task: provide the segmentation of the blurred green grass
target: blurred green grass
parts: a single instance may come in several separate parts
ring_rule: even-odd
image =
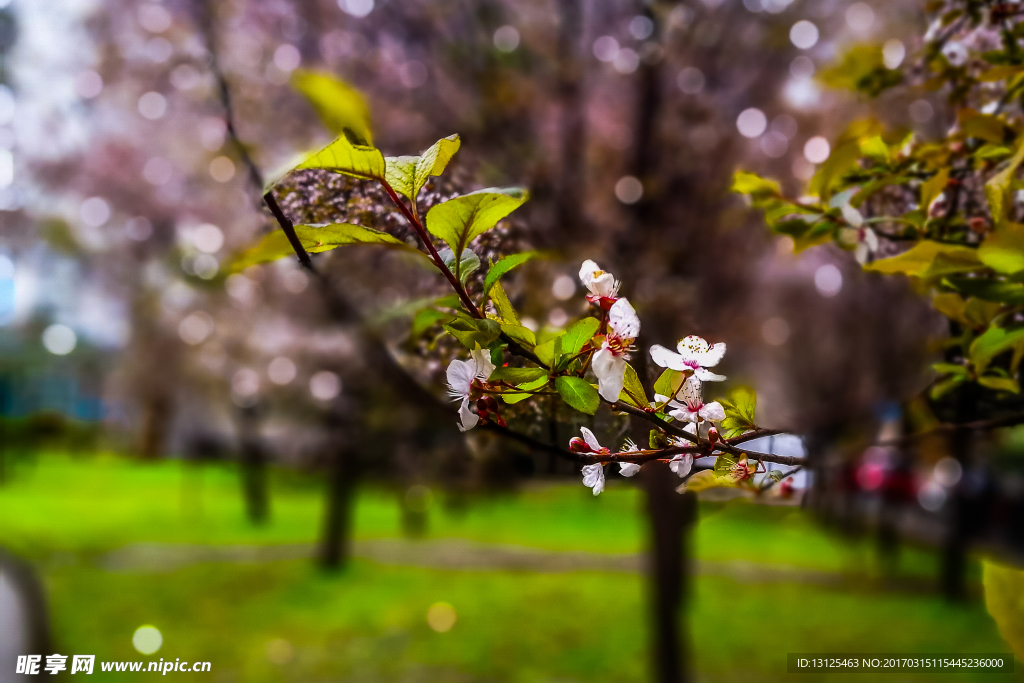
[[[14,479],[0,489],[0,543],[38,562],[49,592],[58,651],[109,659],[146,660],[131,649],[130,634],[141,624],[156,624],[166,639],[158,656],[212,661],[216,681],[646,681],[646,589],[639,575],[590,572],[547,574],[506,571],[451,571],[378,565],[358,559],[342,574],[325,575],[304,559],[252,565],[204,563],[162,573],[107,572],[96,555],[133,543],[273,544],[315,542],[322,511],[322,483],[316,478],[284,470],[273,470],[271,523],[256,529],[245,521],[237,474],[230,465],[194,465],[173,461],[141,463],[111,456],[79,459],[50,455],[16,468]],[[846,652],[1008,651],[979,601],[953,608],[924,590],[888,592],[872,582],[827,586],[775,582],[744,586],[728,576],[701,575],[695,580],[690,621],[702,681],[775,681],[784,679],[787,651]],[[614,481],[605,494],[595,499],[585,487],[568,484],[536,486],[519,493],[473,497],[453,507],[438,494],[431,505],[428,538],[454,537],[548,549],[619,553],[640,551],[646,541],[639,493],[630,485]],[[816,570],[874,572],[869,545],[840,540],[823,532],[801,510],[733,504],[702,504],[694,549],[699,560],[749,562]],[[362,489],[356,511],[356,538],[399,537],[401,529],[396,490]],[[900,569],[910,586],[934,577],[935,559],[929,551],[907,549]],[[450,633],[435,633],[426,625],[425,611],[438,600],[454,605],[459,621]],[[284,639],[293,648],[286,664],[271,663],[267,643]],[[801,680],[864,680],[865,674],[817,676],[803,673]],[[936,678],[921,674],[899,676],[908,682]],[[127,681],[146,676],[121,673],[106,676]]]

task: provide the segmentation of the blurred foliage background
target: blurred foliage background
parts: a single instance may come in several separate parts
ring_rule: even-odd
[[[5,550],[0,578],[0,682],[16,654],[40,650],[142,660],[131,636],[142,625],[157,626],[165,644],[152,656],[212,661],[215,680],[480,681],[778,680],[785,676],[786,652],[1008,652],[983,599],[979,559],[942,549],[952,515],[936,494],[962,486],[992,505],[973,517],[970,548],[1012,563],[1024,540],[1015,521],[1024,491],[1018,434],[986,443],[982,459],[950,479],[946,445],[926,443],[912,458],[870,445],[900,432],[908,417],[900,405],[926,388],[945,322],[906,283],[863,272],[836,246],[794,254],[792,240],[774,238],[729,186],[738,166],[777,179],[789,195],[800,191],[848,124],[868,114],[925,138],[941,136],[956,119],[940,93],[902,88],[873,100],[841,88],[867,65],[894,68],[917,55],[926,25],[921,4],[785,0],[663,2],[376,0],[246,2],[242,0],[0,0],[0,543]],[[541,448],[483,433],[461,436],[443,391],[443,368],[455,349],[409,329],[417,309],[446,292],[442,283],[398,254],[362,249],[318,256],[326,280],[313,280],[291,260],[230,272],[231,258],[272,227],[256,189],[277,169],[332,138],[300,86],[309,72],[333,73],[366,95],[376,145],[390,154],[412,153],[456,132],[463,144],[448,173],[426,186],[430,201],[488,186],[522,185],[533,198],[477,250],[484,256],[530,247],[546,251],[506,281],[507,291],[535,328],[561,328],[586,307],[575,273],[585,257],[615,273],[644,322],[642,349],[696,333],[731,346],[725,374],[759,390],[759,421],[802,436],[762,446],[813,455],[831,476],[802,478],[797,495],[759,506],[746,499],[686,501],[649,483],[614,479],[599,500],[578,483],[578,466]],[[384,197],[354,181],[334,177],[328,194],[310,196],[321,177],[298,178],[289,211],[323,221],[347,212],[381,229],[404,229],[377,216]],[[522,417],[535,443],[566,444],[581,422],[543,406]],[[622,437],[630,425],[600,412],[591,428]],[[941,580],[953,562],[958,579],[951,590]]]

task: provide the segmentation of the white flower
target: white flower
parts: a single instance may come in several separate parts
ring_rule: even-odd
[[[460,430],[464,432],[476,426],[480,417],[469,409],[471,387],[474,380],[478,378],[486,380],[495,368],[488,355],[486,350],[478,349],[471,352],[471,359],[466,361],[453,360],[446,371],[450,396],[455,400],[461,400],[459,412],[460,418]]]
[[[854,253],[857,261],[862,264],[867,263],[869,255],[877,250],[879,245],[877,234],[869,227],[865,227],[865,221],[861,213],[847,202],[841,205],[840,209],[844,219],[852,230],[852,234],[856,241]]]
[[[670,416],[681,421],[696,423],[704,421],[711,422],[718,422],[725,418],[724,409],[720,403],[715,402],[704,404],[702,398],[702,382],[693,376],[686,379],[676,395],[675,400],[671,400],[667,397],[657,395],[655,399],[662,403],[666,402],[674,409],[669,412]]]
[[[952,67],[960,67],[967,63],[969,56],[968,50],[963,44],[955,41],[949,41],[942,47],[942,53]]]
[[[592,488],[593,495],[599,495],[605,489],[605,478],[603,465],[599,463],[588,465],[582,467],[583,480],[583,484],[588,487]]]
[[[857,243],[854,253],[856,260],[862,265],[867,263],[869,255],[877,251],[879,246],[877,234],[870,228],[866,227],[860,227],[857,232]]]
[[[693,455],[689,454],[677,454],[670,460],[669,465],[670,470],[677,474],[680,478],[684,478],[690,471],[694,460]]]
[[[601,446],[592,431],[585,427],[581,427],[582,438],[574,437],[570,442],[570,450],[577,453],[588,453],[600,455],[610,455],[610,450]],[[582,471],[584,485],[593,489],[593,495],[599,495],[605,488],[605,476],[602,462],[583,466]]]
[[[696,378],[702,381],[719,381],[726,380],[725,376],[715,374],[705,369],[717,365],[723,357],[726,351],[726,343],[719,343],[712,345],[699,336],[691,335],[680,341],[677,346],[678,353],[673,352],[663,346],[657,345],[652,346],[650,350],[652,358],[657,365],[679,371],[691,371]]]
[[[632,477],[641,469],[639,464],[624,462],[619,462],[620,474],[625,477]],[[637,447],[635,443],[628,439],[619,453],[624,453],[639,452],[640,449]]]
[[[640,321],[635,311],[626,298],[620,298],[612,305],[608,314],[608,331],[601,348],[594,354],[592,366],[599,383],[599,393],[606,401],[613,402],[618,400],[623,388],[626,363],[629,358],[629,350],[640,331]]]
[[[620,284],[611,273],[601,270],[595,262],[588,259],[582,264],[579,276],[583,284],[591,292],[586,298],[593,303],[598,303],[602,299],[615,299]]]
[[[860,228],[864,223],[864,219],[861,213],[847,202],[841,205],[840,209],[843,217],[849,225],[855,228]]]
[[[471,352],[471,358],[476,364],[476,376],[482,380],[486,381],[493,372],[496,366],[492,363],[489,350],[477,348]]]

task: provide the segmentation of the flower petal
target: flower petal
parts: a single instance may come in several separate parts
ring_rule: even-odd
[[[706,352],[709,348],[708,342],[701,337],[696,335],[689,335],[678,342],[677,349],[683,360],[696,361],[698,355]]]
[[[603,467],[600,463],[583,466],[582,471],[584,485],[593,489],[593,494],[598,495],[604,490],[605,480]]]
[[[879,246],[878,238],[876,232],[870,228],[866,228],[864,231],[863,243],[867,245],[868,249],[873,252],[878,250]]]
[[[697,355],[695,359],[702,367],[713,367],[721,361],[726,352],[726,343],[716,343],[709,348],[706,352]]]
[[[621,298],[614,303],[609,310],[609,326],[612,332],[617,336],[623,339],[634,339],[639,335],[640,329],[640,321],[634,309],[626,298]]]
[[[699,368],[694,371],[694,377],[701,381],[725,381],[726,376],[713,373],[705,368]]]
[[[675,419],[686,422],[696,422],[698,417],[698,411],[692,411],[684,407],[679,409],[670,411],[668,414]]]
[[[470,410],[469,405],[469,399],[468,396],[462,401],[459,411],[461,424],[459,425],[460,431],[465,432],[475,427],[479,421],[479,416]]]
[[[725,418],[725,412],[723,406],[717,402],[713,402],[703,406],[699,411],[699,415],[708,421],[719,422]]]
[[[590,448],[595,451],[599,451],[603,448],[599,443],[596,437],[591,430],[585,427],[581,427],[581,432],[585,441]]]
[[[491,362],[490,355],[490,351],[486,349],[476,349],[470,352],[472,359],[475,363],[475,375],[486,381],[495,369],[495,365]]]
[[[633,463],[619,463],[620,470],[620,474],[625,477],[631,477],[635,475],[640,469],[640,465]]]
[[[471,385],[476,373],[476,363],[472,361],[453,360],[449,365],[446,372],[450,392],[453,396],[461,398],[468,397]]]
[[[681,478],[685,477],[691,470],[693,462],[693,456],[689,454],[677,454],[669,463],[669,468]]]
[[[650,354],[654,362],[659,366],[678,371],[681,371],[689,367],[684,364],[682,356],[660,345],[653,345],[650,349]]]
[[[623,388],[626,363],[625,358],[614,354],[606,348],[602,348],[593,356],[592,368],[599,381],[599,394],[606,400],[610,402],[618,401]]]

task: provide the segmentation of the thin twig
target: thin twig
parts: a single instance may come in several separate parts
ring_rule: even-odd
[[[263,196],[265,202],[272,214],[279,224],[296,254],[301,265],[315,275],[319,275],[308,253],[303,246],[296,233],[292,222],[284,213],[278,204],[274,196],[272,191],[267,191]]]

